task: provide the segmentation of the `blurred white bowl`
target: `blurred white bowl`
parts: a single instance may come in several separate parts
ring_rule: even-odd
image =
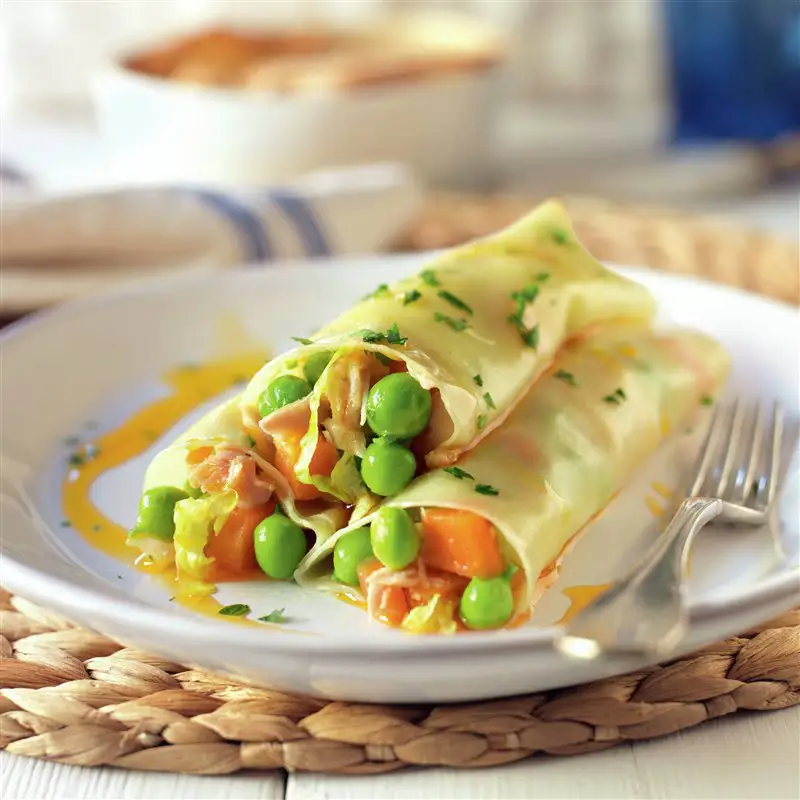
[[[315,169],[390,160],[404,162],[423,179],[436,185],[462,188],[481,185],[490,173],[493,85],[502,53],[499,39],[483,25],[460,17],[416,17],[384,22],[376,34],[418,42],[420,53],[439,52],[465,58],[462,67],[400,81],[336,88],[319,84],[290,93],[254,88],[222,88],[151,76],[128,68],[120,57],[99,75],[95,84],[96,112],[116,177],[122,182],[200,182],[228,186],[254,185],[286,180]]]

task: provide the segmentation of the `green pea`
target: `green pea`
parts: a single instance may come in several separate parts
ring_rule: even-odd
[[[402,490],[412,479],[416,471],[416,460],[412,452],[401,444],[383,439],[376,439],[367,448],[361,464],[361,473],[363,481],[370,490],[379,496],[391,496]]]
[[[311,387],[307,381],[299,377],[291,375],[284,375],[275,379],[259,397],[258,402],[259,411],[263,417],[281,408],[306,397],[311,391]]]
[[[307,381],[312,387],[316,384],[324,370],[330,361],[333,354],[331,351],[321,351],[311,355],[306,361],[303,367],[303,372]]]
[[[334,577],[339,581],[346,584],[355,586],[359,585],[358,567],[364,560],[373,557],[373,553],[370,538],[370,531],[367,527],[358,529],[340,537],[334,549],[333,559],[334,569]]]
[[[424,430],[430,420],[432,402],[430,392],[424,389],[417,380],[407,373],[396,373],[387,376],[376,383],[369,392],[367,407],[367,421],[373,432],[381,436],[390,436],[400,439],[412,438]]]
[[[256,559],[262,571],[272,578],[281,580],[290,578],[306,553],[307,547],[305,534],[302,528],[276,509],[273,514],[258,524],[254,531],[254,547]]]
[[[178,488],[169,486],[161,486],[146,490],[140,499],[136,524],[132,530],[130,535],[143,534],[148,534],[164,540],[171,540],[175,534],[174,511],[176,503],[189,497],[188,493]]]
[[[462,620],[469,628],[480,630],[500,628],[510,619],[514,611],[514,602],[512,589],[508,577],[502,576],[488,579],[472,578],[465,590],[460,601],[460,612]]]
[[[420,536],[415,524],[408,512],[403,509],[390,507],[383,507],[376,514],[370,526],[370,538],[373,551],[376,557],[387,567],[393,570],[402,570],[415,560],[419,552],[421,543]]]

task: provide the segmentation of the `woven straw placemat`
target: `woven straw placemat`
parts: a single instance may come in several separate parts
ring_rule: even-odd
[[[455,706],[388,707],[324,701],[246,686],[125,647],[0,590],[0,746],[13,753],[79,765],[208,774],[264,769],[365,774],[393,771],[411,765],[478,767],[514,762],[538,753],[568,755],[606,749],[619,743],[663,736],[739,710],[775,710],[800,703],[800,609],[672,663],[574,688],[508,699]],[[566,199],[582,241],[601,259],[699,275],[794,303],[800,301],[800,258],[797,243],[673,213],[627,208],[585,198]],[[427,210],[396,245],[401,250],[444,247],[494,230],[525,212],[536,199],[445,196],[433,197]]]
[[[775,710],[800,703],[800,609],[669,664],[564,690],[473,704],[430,707],[383,706],[330,702],[241,685],[122,646],[101,635],[77,627],[28,602],[5,593],[0,596],[0,686],[0,745],[11,753],[84,766],[106,765],[133,769],[209,774],[264,769],[360,774],[387,772],[410,766],[482,767],[514,762],[536,754],[569,755],[607,749],[619,743],[660,737],[739,710]]]

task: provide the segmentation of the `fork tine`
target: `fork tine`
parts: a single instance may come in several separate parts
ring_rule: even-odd
[[[772,433],[770,450],[769,471],[765,483],[764,490],[766,494],[765,506],[770,507],[775,499],[779,478],[784,421],[784,414],[782,406],[776,400],[773,410]]]
[[[717,485],[713,495],[720,498],[724,496],[730,482],[731,474],[737,466],[737,458],[746,409],[744,402],[740,398],[736,399],[732,413],[732,420],[729,430],[729,434],[723,463]]]
[[[688,496],[698,496],[701,492],[718,448],[718,443],[725,427],[725,414],[721,405],[717,405],[714,410],[707,434],[694,468],[694,480],[688,491]]]
[[[762,442],[764,434],[765,418],[765,403],[760,399],[756,405],[752,430],[752,442],[745,476],[735,493],[733,502],[744,505],[752,493],[754,484],[760,463],[763,446]]]

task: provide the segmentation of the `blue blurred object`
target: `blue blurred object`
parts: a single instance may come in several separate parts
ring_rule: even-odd
[[[662,0],[666,20],[667,51],[669,58],[675,116],[674,138],[679,144],[727,140],[766,142],[791,132],[800,132],[800,0]]]

